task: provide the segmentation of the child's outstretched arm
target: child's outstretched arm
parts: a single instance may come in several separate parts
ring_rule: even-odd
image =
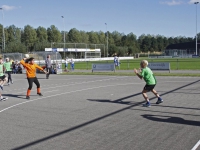
[[[135,74],[141,79],[144,78],[139,74],[137,69],[134,69]]]

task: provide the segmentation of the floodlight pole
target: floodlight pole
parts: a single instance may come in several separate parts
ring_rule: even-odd
[[[4,26],[3,21],[4,23],[4,17],[3,8],[0,8],[2,11],[2,29],[3,33],[2,44],[2,51],[5,51],[5,39]]]
[[[106,27],[106,31],[107,39],[107,58],[108,56],[108,34],[107,27],[107,23],[105,23]],[[105,53],[104,56],[105,58]]]
[[[200,2],[196,2],[194,3],[196,6],[196,56],[197,54],[197,4]]]
[[[64,36],[63,34],[64,38],[63,37],[64,44],[64,50],[63,48],[64,52],[64,60],[65,58],[65,29],[64,16],[60,16],[63,18],[63,25],[64,29],[63,32]]]

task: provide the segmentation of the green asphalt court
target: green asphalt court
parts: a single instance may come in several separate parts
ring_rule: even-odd
[[[157,105],[155,96],[151,93],[148,93],[152,105],[150,108],[142,107],[144,101],[141,92],[145,84],[143,80],[141,80],[135,76],[117,76],[83,75],[50,75],[50,79],[46,79],[44,74],[37,74],[40,83],[43,96],[36,95],[36,86],[34,85],[30,96],[30,100],[25,99],[28,83],[25,74],[12,74],[14,84],[4,86],[2,93],[4,97],[9,97],[6,101],[0,102],[0,136],[1,150],[16,150],[20,149],[33,150],[124,150],[200,150],[200,77],[179,77],[157,76],[157,84],[155,88],[165,102]]]

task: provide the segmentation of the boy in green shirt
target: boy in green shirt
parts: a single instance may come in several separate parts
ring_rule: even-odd
[[[146,84],[142,92],[143,97],[145,98],[146,102],[146,103],[142,105],[145,107],[150,107],[151,105],[148,97],[146,93],[150,91],[154,93],[154,94],[158,99],[156,103],[157,104],[159,104],[163,102],[163,100],[159,95],[154,88],[156,86],[156,82],[157,83],[152,71],[151,70],[151,69],[147,67],[148,65],[148,61],[146,60],[142,60],[140,64],[141,68],[139,72],[137,69],[134,69],[134,71],[136,74],[140,79],[145,79],[143,80],[147,83]]]
[[[8,75],[8,81],[7,82],[9,86],[10,82],[13,84],[12,78],[11,75],[12,69],[11,71],[12,65],[10,61],[9,63],[9,58],[6,58],[6,62],[4,64],[5,70]]]
[[[7,78],[4,74],[4,68],[2,58],[0,58],[0,87],[3,91],[3,86],[7,80]],[[8,98],[4,98],[1,93],[0,91],[0,101],[4,101]]]

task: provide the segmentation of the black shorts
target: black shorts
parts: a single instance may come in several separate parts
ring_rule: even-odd
[[[2,76],[0,76],[0,80],[3,80],[7,77],[4,75]]]
[[[145,85],[144,90],[148,91],[152,91],[156,85]]]

